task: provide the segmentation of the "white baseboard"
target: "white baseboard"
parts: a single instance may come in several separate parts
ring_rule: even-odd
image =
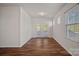
[[[30,40],[32,39],[30,37],[29,40],[23,41],[25,42],[20,43],[19,47],[21,47]]]
[[[53,37],[64,49],[73,56],[74,56],[71,51],[64,46],[60,41],[59,41],[55,39],[57,38]]]
[[[21,46],[0,46],[0,48],[19,48]]]

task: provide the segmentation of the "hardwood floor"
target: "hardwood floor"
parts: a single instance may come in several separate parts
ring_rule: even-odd
[[[31,40],[26,43],[23,47],[19,48],[0,48],[0,55],[3,56],[70,56],[70,54],[62,47],[52,38],[32,38]]]

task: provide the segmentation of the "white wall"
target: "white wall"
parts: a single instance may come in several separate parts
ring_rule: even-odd
[[[18,7],[10,6],[12,7],[8,6],[6,7],[0,7],[0,47],[15,47],[19,46],[19,34],[18,36],[19,30],[19,23],[18,25],[19,17],[19,8]]]
[[[32,35],[32,28],[31,17],[26,13],[28,12],[24,12],[26,11],[21,7],[20,8],[20,46],[24,45],[25,43],[31,39]]]
[[[27,13],[26,13],[22,7],[16,6],[3,6],[5,7],[0,7],[0,47],[20,47],[25,44],[28,40],[30,40],[32,32],[31,29],[32,31],[31,18]]]
[[[60,45],[64,47],[67,51],[73,55],[79,55],[78,50],[79,52],[79,43],[74,42],[70,40],[65,37],[65,25],[63,17],[65,11],[66,11],[74,6],[76,4],[68,4],[60,11],[59,12],[55,17],[53,20],[53,36],[56,40],[56,41],[60,43]],[[60,21],[58,25],[58,19],[60,16]]]
[[[50,23],[48,22],[52,22],[52,19],[43,17],[37,17],[39,18],[33,18],[32,21],[33,26],[32,24],[33,31],[32,29],[33,32],[32,37],[48,37],[52,35],[52,32],[51,34],[52,30],[51,30],[52,28],[51,29],[52,26],[53,25],[49,26]],[[47,32],[40,32],[38,35],[38,33],[34,27],[35,24],[48,24],[48,27]],[[39,34],[40,34],[40,35],[39,36]]]

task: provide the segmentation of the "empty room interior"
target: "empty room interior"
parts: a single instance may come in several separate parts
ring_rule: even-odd
[[[79,56],[79,4],[77,3],[0,3],[0,56]]]

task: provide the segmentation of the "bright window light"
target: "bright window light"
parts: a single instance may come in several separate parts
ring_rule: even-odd
[[[55,21],[53,19],[53,25],[55,25]]]
[[[62,23],[61,22],[60,16],[59,18],[58,16],[57,23],[58,24]]]

